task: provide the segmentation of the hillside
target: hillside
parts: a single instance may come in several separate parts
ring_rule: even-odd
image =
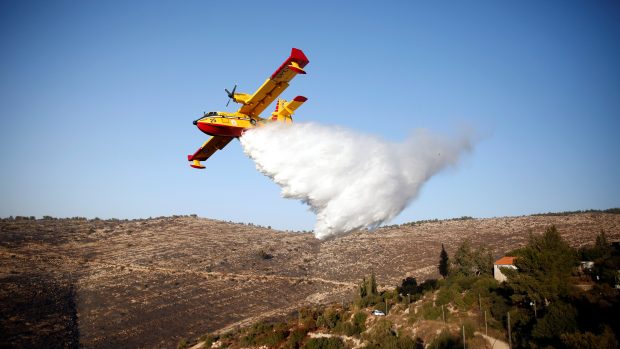
[[[450,254],[465,238],[475,244],[488,244],[497,256],[526,243],[529,232],[540,233],[553,224],[573,247],[592,243],[596,234],[604,230],[611,240],[620,240],[620,215],[608,213],[575,213],[577,214],[453,220],[385,227],[371,233],[361,232],[325,241],[318,241],[310,234],[288,233],[250,225],[230,223],[195,217],[171,217],[129,221],[68,219],[6,220],[0,221],[0,307],[3,332],[0,346],[23,346],[56,343],[60,346],[108,348],[123,347],[173,347],[182,338],[195,338],[207,332],[222,330],[250,324],[260,319],[283,316],[304,305],[352,298],[360,279],[373,269],[381,285],[395,285],[406,275],[422,279],[435,276],[441,242]]]

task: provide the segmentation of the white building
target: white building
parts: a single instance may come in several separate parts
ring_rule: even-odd
[[[514,259],[515,261],[516,257],[506,256],[497,260],[494,264],[494,268],[493,272],[494,278],[500,282],[503,282],[507,280],[507,277],[502,273],[501,268],[506,268],[517,269],[517,268],[514,264]]]

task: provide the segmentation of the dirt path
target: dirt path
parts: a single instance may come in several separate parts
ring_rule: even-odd
[[[503,341],[483,334],[479,332],[475,332],[475,334],[482,336],[491,346],[492,349],[510,349],[510,347],[508,343]]]

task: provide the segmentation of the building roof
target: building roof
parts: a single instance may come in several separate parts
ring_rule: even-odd
[[[517,257],[508,256],[504,256],[497,260],[494,264],[497,265],[514,265],[514,261],[516,258]]]

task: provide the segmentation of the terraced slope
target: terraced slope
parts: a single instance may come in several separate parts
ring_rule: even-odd
[[[591,243],[601,230],[606,231],[611,240],[620,240],[620,214],[585,213],[562,216],[535,216],[431,222],[413,225],[382,228],[372,233],[364,232],[320,242],[310,234],[288,233],[255,226],[191,217],[175,217],[128,221],[108,220],[0,220],[0,325],[3,330],[0,339],[0,347],[45,346],[99,348],[135,347],[174,347],[180,338],[195,338],[208,331],[222,330],[248,324],[262,318],[286,315],[304,304],[326,302],[352,297],[361,278],[374,270],[380,285],[394,285],[407,275],[423,278],[436,276],[436,266],[442,241],[450,254],[464,239],[489,245],[498,256],[525,243],[529,232],[541,233],[550,225],[556,225],[561,234],[575,246]]]

